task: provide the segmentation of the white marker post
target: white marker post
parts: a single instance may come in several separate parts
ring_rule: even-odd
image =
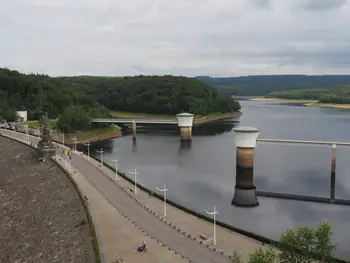
[[[135,167],[133,172],[131,172],[129,171],[130,174],[134,175],[134,192],[137,197],[137,176],[138,172],[137,172]]]
[[[111,161],[115,162],[115,180],[118,181],[119,180],[118,177],[118,164],[119,160],[118,159],[116,155],[116,159]]]
[[[166,202],[167,204],[166,199],[166,193],[168,190],[165,185],[164,185],[163,189],[161,189],[157,187],[156,187],[158,191],[163,192],[164,198],[164,217],[168,216],[167,215],[166,210]]]
[[[87,148],[88,150],[88,161],[90,158],[90,145],[92,145],[88,142],[87,144],[83,144],[89,148]]]
[[[96,152],[101,154],[101,169],[103,166],[103,154],[104,152],[102,147],[100,151],[99,150],[95,150]]]
[[[214,246],[216,246],[216,215],[219,213],[216,211],[216,207],[214,206],[213,212],[210,212],[206,210],[204,210],[207,214],[212,215],[213,215],[214,234],[214,238],[213,243],[214,241]]]

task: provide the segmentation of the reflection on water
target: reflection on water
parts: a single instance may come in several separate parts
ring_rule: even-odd
[[[296,228],[302,224],[315,226],[321,221],[326,220],[332,224],[335,242],[339,243],[337,255],[350,260],[350,253],[347,246],[350,231],[347,226],[350,215],[349,207],[264,198],[259,198],[260,206],[255,208],[239,208],[231,205],[235,183],[235,152],[233,124],[212,124],[207,126],[194,127],[192,144],[181,144],[178,132],[174,126],[165,128],[163,134],[161,130],[144,132],[138,126],[137,143],[133,144],[132,137],[128,136],[94,144],[94,148],[104,147],[105,153],[105,161],[111,164],[117,154],[120,161],[118,164],[121,171],[127,171],[136,167],[140,173],[138,180],[147,187],[155,191],[157,185],[167,184],[169,198],[202,213],[204,209],[216,205],[219,212],[217,219],[236,226],[272,238],[278,238],[282,232],[289,228]],[[311,146],[259,143],[255,151],[254,179],[257,190],[329,197],[331,169],[331,148],[323,146]],[[248,102],[243,102],[243,114],[240,118],[240,126],[254,126],[260,129],[260,137],[267,138],[342,141],[350,141],[350,112],[336,109],[324,109],[278,105],[269,106],[261,102]],[[350,199],[350,179],[348,175],[350,148],[338,146],[337,151],[336,182],[336,198]],[[244,107],[251,105],[256,107]]]

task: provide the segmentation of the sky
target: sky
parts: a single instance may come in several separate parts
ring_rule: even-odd
[[[27,73],[42,73],[54,76],[94,75],[105,76],[143,75],[228,76],[282,74],[350,74],[350,0],[109,0],[1,0],[0,9],[0,67],[5,67]]]

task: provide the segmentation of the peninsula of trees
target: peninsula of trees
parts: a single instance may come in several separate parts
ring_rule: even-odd
[[[190,112],[200,116],[216,113],[225,113],[234,112],[240,110],[240,105],[229,96],[219,94],[215,88],[194,78],[167,76],[106,77],[81,76],[73,77],[51,77],[46,75],[30,74],[24,74],[8,69],[0,69],[0,117],[9,120],[14,119],[16,110],[28,110],[28,119],[38,119],[41,112],[47,112],[50,118],[56,118],[67,109],[72,113],[72,107],[80,107],[78,112],[86,114],[82,117],[106,117],[110,111],[117,111],[160,114],[176,114],[180,112]]]

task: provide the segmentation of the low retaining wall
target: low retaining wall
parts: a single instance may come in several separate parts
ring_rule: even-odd
[[[307,196],[301,195],[282,193],[268,192],[260,191],[256,191],[256,195],[261,197],[272,198],[277,198],[281,199],[292,200],[310,202],[339,205],[350,206],[350,200],[344,199],[334,199],[333,201],[329,198],[325,197]]]

